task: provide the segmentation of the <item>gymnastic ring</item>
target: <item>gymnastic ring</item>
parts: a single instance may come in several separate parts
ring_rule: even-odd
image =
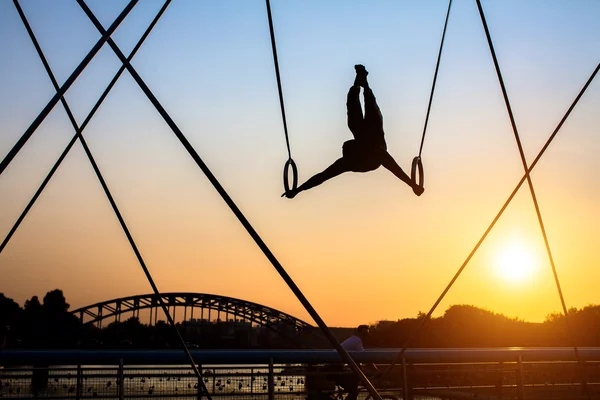
[[[423,188],[424,180],[424,175],[422,161],[420,156],[415,156],[412,162],[411,171],[411,179],[418,187]],[[418,171],[418,177],[415,177],[415,176]],[[417,180],[416,178],[418,178],[418,182]]]
[[[298,181],[298,172],[297,167],[293,159],[289,158],[285,164],[283,174],[284,188],[286,193],[292,190],[296,190]],[[289,181],[289,169],[291,165],[293,178],[292,179],[292,187],[290,190]]]

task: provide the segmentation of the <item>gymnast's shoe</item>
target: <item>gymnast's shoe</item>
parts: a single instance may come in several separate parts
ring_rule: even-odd
[[[354,66],[357,75],[364,75],[365,78],[368,74],[368,70],[367,72],[363,64],[358,64]]]
[[[420,196],[422,195],[424,191],[424,187],[414,184],[412,187],[413,192],[418,196]]]

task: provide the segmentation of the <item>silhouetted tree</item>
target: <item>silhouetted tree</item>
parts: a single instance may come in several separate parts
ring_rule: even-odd
[[[61,289],[56,289],[48,292],[44,297],[43,302],[43,307],[48,313],[55,314],[67,313],[70,306],[67,302]]]
[[[22,310],[18,304],[11,298],[6,297],[3,293],[0,293],[0,322],[2,325],[7,324],[13,324],[18,322],[21,317]]]
[[[8,335],[12,336],[12,332],[16,332],[22,322],[22,315],[23,311],[13,299],[7,297],[2,293],[0,293],[0,348],[4,348],[9,345],[13,338]]]
[[[70,348],[75,346],[79,339],[81,323],[77,317],[67,312],[70,306],[66,301],[64,294],[59,288],[48,292],[44,297],[42,306],[46,318],[49,346],[56,348]]]
[[[570,346],[572,342],[567,334],[562,316],[553,314],[547,318],[546,323],[532,323],[509,317],[470,305],[454,305],[447,309],[443,316],[427,321],[423,328],[415,335],[408,347],[481,347],[538,346]],[[419,325],[424,315],[420,312],[417,318],[402,319],[396,322],[386,321],[379,323],[371,330],[375,345],[379,347],[401,347],[415,331]],[[591,307],[585,312],[576,310],[572,312],[581,318],[573,317],[574,330],[585,332],[580,334],[578,345],[595,346],[600,344],[600,307],[595,308]],[[592,322],[597,315],[596,323]]]
[[[139,318],[135,317],[132,317],[123,322],[116,321],[109,324],[103,331],[103,337],[105,342],[112,347],[117,347],[121,348],[126,347],[146,347],[150,336],[148,331],[148,327],[140,323]]]
[[[593,346],[600,345],[600,305],[589,305],[579,310],[571,307],[568,311],[568,319],[561,313],[552,313],[546,317],[545,323],[549,328],[553,335],[562,338],[562,342],[566,345]]]
[[[40,310],[41,308],[41,304],[37,296],[33,296],[30,300],[26,300],[24,306],[24,310],[27,311],[36,310]]]
[[[47,348],[47,319],[42,306],[37,296],[34,296],[30,299],[25,301],[23,314],[24,318],[23,325],[21,330],[23,339],[28,348]]]
[[[560,313],[549,314],[543,323],[530,323],[470,305],[453,305],[447,309],[443,316],[430,319],[411,341],[408,347],[464,347],[549,346],[600,346],[600,305],[590,305],[580,309],[570,308],[568,320],[573,337],[569,335],[565,316]],[[89,325],[84,325],[68,311],[70,306],[61,290],[55,289],[46,293],[41,304],[36,295],[25,301],[23,309],[13,300],[0,293],[0,346],[6,331],[6,325],[10,325],[12,342],[8,342],[9,348],[16,345],[16,339],[22,339],[22,347],[40,349],[77,347],[90,348],[123,347],[129,340],[134,348],[179,348],[181,344],[172,327],[164,321],[159,321],[153,326],[142,324],[138,318],[130,318],[123,322],[114,322],[102,329]],[[299,344],[278,338],[265,327],[251,344],[248,339],[250,334],[257,335],[256,330],[250,326],[238,326],[233,322],[216,322],[177,324],[184,339],[203,348],[245,348],[256,346],[263,348],[303,347]],[[415,318],[406,318],[395,321],[381,321],[371,328],[370,347],[402,347],[427,315],[420,311]],[[319,336],[320,330],[314,328],[298,333],[302,340],[311,340],[311,345],[316,347],[329,346],[329,342]],[[335,328],[340,340],[348,336],[343,330],[352,328]]]

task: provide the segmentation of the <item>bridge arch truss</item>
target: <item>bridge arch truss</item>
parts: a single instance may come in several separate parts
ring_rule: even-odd
[[[259,304],[235,298],[212,294],[175,292],[177,293],[161,293],[160,296],[169,309],[175,321],[178,315],[176,310],[183,309],[183,322],[193,319],[210,322],[248,322],[254,325],[260,325],[277,331],[284,327],[288,330],[293,327],[297,332],[313,327],[306,322],[281,311]],[[104,320],[111,319],[116,322],[120,322],[123,315],[132,314],[130,316],[140,318],[140,310],[149,310],[150,319],[149,324],[154,325],[159,319],[159,312],[160,306],[159,297],[155,294],[144,294],[110,300],[86,306],[72,311],[84,324],[96,324],[100,329]]]

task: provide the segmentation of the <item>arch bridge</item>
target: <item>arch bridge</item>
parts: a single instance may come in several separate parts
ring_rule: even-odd
[[[183,321],[195,319],[210,322],[243,322],[266,327],[277,331],[282,329],[289,330],[293,327],[296,332],[312,328],[310,324],[281,311],[254,302],[219,295],[200,293],[161,293],[160,295],[175,321],[177,316],[176,311],[183,308]],[[159,296],[152,294],[144,294],[110,300],[86,306],[72,311],[84,324],[95,324],[101,328],[103,320],[111,318],[116,322],[120,321],[122,315],[127,314],[139,318],[141,310],[149,310],[150,326],[158,321],[160,305]]]

